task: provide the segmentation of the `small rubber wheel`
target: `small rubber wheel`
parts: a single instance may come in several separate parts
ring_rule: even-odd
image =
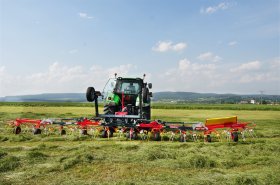
[[[208,142],[212,142],[212,139],[210,135],[207,135],[207,139],[206,137],[207,141]]]
[[[34,135],[42,134],[41,133],[41,129],[37,128],[36,128],[33,133],[34,133]]]
[[[238,142],[238,132],[233,132],[232,134],[232,138],[234,142]]]
[[[103,138],[107,138],[107,131],[105,130],[103,130],[101,134],[102,139]]]
[[[87,135],[87,130],[85,129],[82,130],[82,135]]]
[[[184,137],[182,133],[180,136],[180,137],[179,141],[182,142],[184,142]]]
[[[64,130],[61,130],[61,135],[66,135],[66,130],[62,129]]]
[[[156,141],[160,141],[161,137],[159,132],[155,132],[157,133],[154,133],[154,140]]]
[[[130,133],[128,132],[126,132],[126,138],[129,139],[130,139]]]
[[[139,139],[138,138],[138,136],[136,132],[135,131],[132,135],[132,139],[135,140]]]
[[[13,131],[16,135],[21,133],[21,127],[17,126],[14,130],[15,131]]]

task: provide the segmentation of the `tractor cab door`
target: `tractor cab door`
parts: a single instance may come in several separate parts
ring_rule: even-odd
[[[114,78],[110,78],[107,82],[103,89],[102,94],[103,98],[106,100],[108,96],[110,96],[114,91],[116,84],[116,79]]]

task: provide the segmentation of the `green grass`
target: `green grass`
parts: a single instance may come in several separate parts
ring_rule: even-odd
[[[241,121],[253,121],[257,124],[256,131],[258,138],[236,143],[219,142],[205,143],[201,140],[197,142],[188,142],[184,143],[163,141],[164,142],[146,141],[128,141],[115,137],[110,140],[99,138],[72,136],[61,137],[57,133],[49,136],[41,135],[34,136],[30,133],[24,133],[20,135],[13,135],[10,128],[6,128],[5,121],[20,117],[40,118],[49,117],[70,117],[91,116],[94,111],[92,107],[56,106],[26,106],[28,107],[3,105],[0,110],[0,184],[280,184],[280,141],[280,111],[247,110],[177,109],[156,109],[152,111],[154,119],[160,119],[168,121],[203,121],[207,118],[237,115]]]
[[[278,105],[265,105],[243,104],[197,104],[193,103],[187,104],[170,103],[166,102],[162,103],[163,102],[153,102],[152,105],[153,109],[179,109],[194,110],[198,109],[205,110],[253,110],[274,111],[280,111],[280,106]],[[28,107],[64,107],[94,107],[94,103],[84,102],[58,102],[60,103],[52,102],[0,102],[0,106],[19,107],[25,108]],[[103,102],[99,103],[100,108],[102,109],[103,105],[102,103]]]

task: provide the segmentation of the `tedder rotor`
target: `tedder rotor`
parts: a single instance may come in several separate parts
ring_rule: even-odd
[[[13,121],[9,122],[13,129],[15,134],[20,134],[22,125],[32,128],[34,134],[49,133],[53,125],[57,125],[60,135],[66,135],[66,129],[71,133],[77,130],[83,135],[91,135],[95,137],[99,135],[104,138],[112,138],[114,133],[119,133],[119,135],[124,135],[127,139],[134,140],[141,138],[143,140],[152,138],[157,141],[168,139],[173,142],[179,134],[179,141],[184,142],[190,139],[195,142],[201,138],[207,142],[211,142],[213,137],[220,141],[224,138],[228,141],[238,142],[238,137],[240,134],[245,141],[245,135],[256,137],[254,130],[255,125],[247,122],[239,122],[236,117],[238,116],[206,119],[205,123],[199,122],[185,123],[187,122],[170,122],[158,120],[151,120],[151,104],[152,92],[149,92],[153,84],[144,82],[145,75],[141,78],[126,78],[118,77],[115,73],[115,78],[109,79],[106,84],[102,92],[96,91],[94,87],[87,87],[86,96],[87,101],[94,103],[95,111],[95,116],[91,118],[64,118],[33,119],[19,118]],[[104,105],[103,114],[99,114],[99,100],[103,99]]]

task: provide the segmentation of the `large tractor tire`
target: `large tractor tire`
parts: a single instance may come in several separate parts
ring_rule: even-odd
[[[87,101],[91,102],[95,101],[95,97],[96,99],[95,94],[95,89],[92,87],[88,87],[86,93],[86,95]]]
[[[150,120],[151,118],[151,109],[150,104],[149,106],[143,107],[143,118],[147,120]]]
[[[103,111],[105,115],[115,115],[115,108],[116,110],[115,106],[105,105],[104,106],[104,110]],[[113,118],[105,118],[105,122],[110,123],[116,120]]]
[[[115,113],[115,106],[105,105],[104,106],[104,114],[109,115],[114,115]]]
[[[145,103],[149,103],[149,98],[150,100],[149,95],[149,89],[148,88],[144,88],[143,91],[143,102]]]

